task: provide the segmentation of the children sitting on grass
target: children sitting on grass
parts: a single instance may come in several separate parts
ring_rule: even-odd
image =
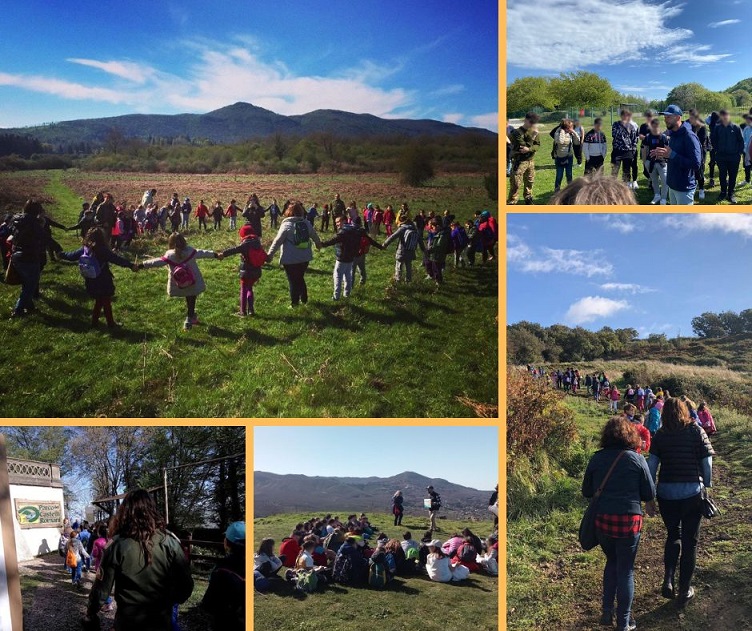
[[[283,539],[279,548],[279,554],[275,556],[273,539],[263,538],[254,559],[254,586],[260,592],[280,592],[289,587],[305,592],[313,592],[330,582],[352,587],[365,586],[375,589],[384,588],[396,578],[425,572],[433,582],[463,581],[472,572],[498,576],[498,538],[495,532],[484,542],[468,528],[457,534],[452,535],[446,543],[433,538],[431,531],[427,531],[420,542],[414,540],[411,531],[402,532],[401,539],[393,538],[371,525],[365,514],[353,515],[342,521],[329,515],[322,519],[314,518],[304,523],[297,524],[290,537]]]

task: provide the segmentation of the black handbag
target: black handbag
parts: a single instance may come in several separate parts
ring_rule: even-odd
[[[607,482],[619,461],[626,451],[621,451],[614,460],[606,475],[590,501],[581,521],[579,532],[579,542],[584,551],[588,551],[596,547],[598,543],[595,523],[596,519],[596,511],[598,500],[602,493]]]
[[[706,486],[702,485],[701,490],[701,508],[702,516],[707,519],[711,519],[721,514],[719,509],[713,500],[709,497]]]

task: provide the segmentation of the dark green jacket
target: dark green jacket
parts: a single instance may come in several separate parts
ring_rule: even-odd
[[[191,595],[194,585],[188,562],[178,540],[173,535],[157,532],[152,536],[152,563],[146,567],[140,545],[133,539],[115,536],[105,549],[89,599],[89,616],[94,617],[114,588],[117,610],[114,627],[118,631],[170,631],[172,605],[185,602]]]
[[[540,141],[538,137],[538,133],[534,128],[526,129],[521,126],[513,131],[510,136],[512,147],[512,159],[518,161],[526,161],[534,158],[535,153],[540,145]],[[528,147],[531,152],[522,153],[518,150],[522,147]]]

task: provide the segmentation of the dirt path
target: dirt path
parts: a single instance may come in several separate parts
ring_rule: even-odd
[[[749,462],[735,460],[741,448],[721,428],[712,440],[717,455],[714,459],[714,497],[721,507],[722,513],[718,518],[702,521],[696,572],[693,581],[697,598],[682,612],[677,609],[675,602],[663,599],[659,593],[663,575],[663,549],[665,541],[665,530],[660,517],[646,519],[636,563],[634,613],[639,629],[667,631],[737,631],[752,630],[752,469]],[[569,578],[564,580],[589,582],[598,596],[586,599],[580,597],[576,606],[578,623],[566,629],[599,629],[597,622],[600,615],[600,576],[578,576],[576,570],[572,571],[572,560],[582,552],[574,545],[566,554]]]

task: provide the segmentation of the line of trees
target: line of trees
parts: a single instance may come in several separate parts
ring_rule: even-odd
[[[748,334],[752,333],[752,309],[748,309],[740,312],[727,311],[718,313],[710,312],[706,312],[692,319],[691,324],[693,332],[699,337],[704,338],[720,338],[735,335]]]
[[[632,103],[645,109],[649,108],[660,110],[670,103],[677,104],[684,110],[695,108],[704,113],[727,108],[752,106],[752,82],[747,83],[741,82],[726,91],[718,92],[712,91],[698,83],[687,83],[676,86],[667,95],[665,100],[649,100],[644,97],[620,93],[613,87],[608,79],[592,72],[579,71],[570,73],[563,73],[556,77],[527,76],[516,79],[507,89],[507,110],[510,114],[517,115],[529,110],[539,110],[548,111],[584,107],[598,109],[605,109],[618,106],[622,103]]]

